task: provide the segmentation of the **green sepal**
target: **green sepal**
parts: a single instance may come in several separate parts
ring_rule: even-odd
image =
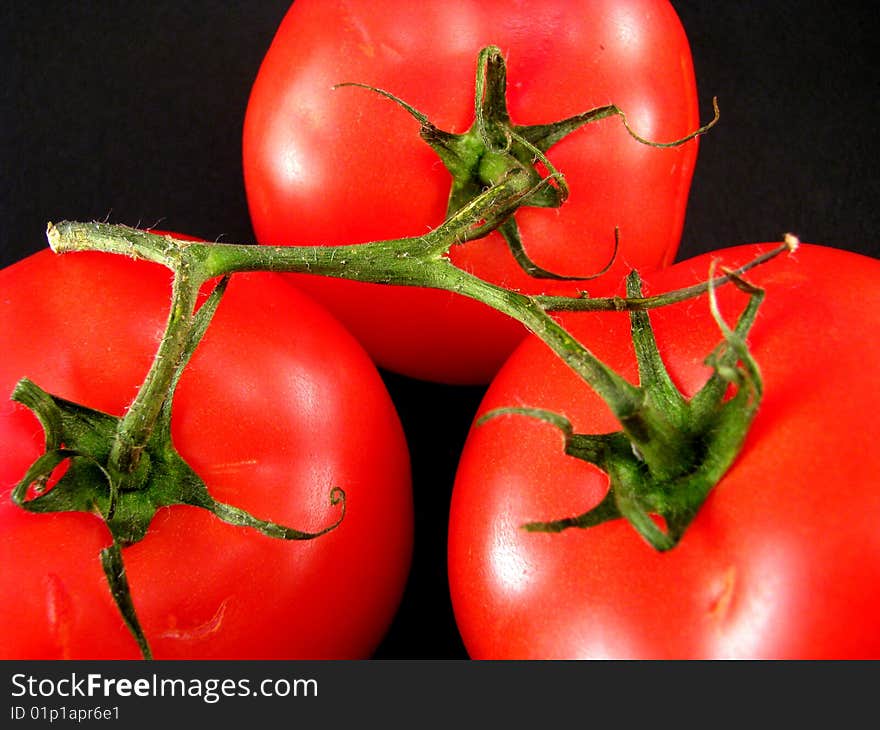
[[[555,122],[532,125],[513,124],[508,111],[506,96],[507,87],[506,66],[502,51],[497,46],[486,46],[478,54],[474,97],[475,119],[470,129],[461,134],[444,131],[432,123],[426,115],[388,91],[358,82],[339,83],[333,88],[351,86],[369,89],[391,100],[407,111],[419,124],[421,137],[440,158],[452,177],[447,207],[447,218],[459,211],[513,171],[524,173],[531,183],[529,191],[515,206],[559,208],[568,197],[569,191],[564,176],[557,172],[546,153],[557,143],[582,127],[608,117],[618,117],[631,138],[644,145],[661,148],[677,147],[709,130],[719,119],[717,100],[713,99],[714,118],[707,124],[679,139],[663,142],[652,141],[641,136],[630,126],[623,111],[614,104],[600,106]],[[527,255],[515,221],[498,229],[518,263],[533,278],[563,280],[583,280],[601,276],[606,270],[586,275],[562,275],[540,267]]]
[[[148,660],[152,659],[152,652],[140,623],[134,606],[122,556],[121,546],[114,540],[111,545],[103,549],[100,554],[102,567],[114,600],[126,625],[138,644],[143,657]]]
[[[50,448],[36,460],[13,490],[12,500],[26,511],[42,513],[72,511],[94,513],[105,521],[114,540],[126,547],[144,538],[158,508],[181,504],[204,508],[230,524],[252,528],[272,537],[289,540],[306,540],[325,534],[337,526],[344,516],[345,494],[339,487],[330,490],[330,504],[341,505],[340,517],[328,526],[314,532],[299,530],[257,518],[238,508],[215,500],[201,479],[179,454],[168,439],[168,429],[157,429],[143,453],[139,466],[144,472],[143,480],[117,492],[116,481],[106,466],[111,444],[120,419],[48,394],[31,381],[23,379],[16,387],[12,398],[31,407],[46,429],[46,444],[64,444],[64,448]],[[66,460],[69,467],[50,490],[45,487],[52,473]],[[28,491],[32,486],[36,494],[28,499]]]
[[[28,407],[40,421],[45,434],[45,451],[31,466],[12,492],[13,503],[30,512],[84,512],[96,515],[107,524],[112,543],[101,552],[101,560],[113,599],[145,658],[152,655],[136,615],[123,563],[122,549],[144,538],[158,510],[163,507],[187,505],[203,508],[231,525],[252,528],[270,537],[287,540],[309,540],[325,534],[339,526],[345,514],[345,493],[337,487],[330,489],[330,504],[340,506],[338,518],[322,529],[310,532],[289,527],[258,518],[239,508],[214,500],[202,480],[178,453],[171,440],[171,420],[173,396],[183,370],[196,348],[220,302],[229,280],[223,277],[193,317],[181,358],[176,364],[157,420],[145,444],[138,445],[135,459],[126,459],[131,468],[124,473],[114,467],[113,450],[124,436],[123,419],[49,394],[25,377],[14,388],[12,399]],[[66,462],[67,469],[52,484],[52,476]]]
[[[125,544],[136,542],[145,534],[155,510],[144,506],[144,496],[137,490],[119,491],[119,482],[106,466],[120,419],[49,394],[25,377],[16,386],[11,397],[33,411],[44,428],[46,450],[32,465],[12,492],[12,500],[25,510],[33,512],[52,512],[79,511],[97,514],[106,522],[114,538]],[[46,491],[47,484],[53,472],[66,461],[67,469],[52,488]],[[139,488],[138,479],[149,465],[149,458],[145,458],[130,484]],[[32,486],[37,496],[28,499],[28,491]]]
[[[530,181],[529,192],[515,205],[548,208],[559,208],[568,197],[568,188],[563,177],[554,167],[546,155],[550,148],[571,133],[588,124],[610,116],[624,116],[615,105],[599,107],[554,123],[535,125],[516,125],[511,121],[506,104],[506,65],[501,50],[493,45],[481,49],[478,57],[475,90],[475,120],[470,129],[460,135],[439,129],[421,112],[390,92],[360,83],[342,83],[337,87],[352,86],[369,89],[395,102],[409,113],[419,124],[421,137],[439,157],[452,176],[447,208],[447,218],[457,212],[513,171],[524,173]],[[497,228],[520,267],[533,278],[563,280],[585,280],[599,276],[607,270],[585,275],[562,275],[538,266],[528,255],[519,234],[513,209],[510,220]]]
[[[705,361],[713,367],[713,373],[694,398],[688,399],[676,388],[660,355],[648,312],[636,310],[630,313],[632,338],[638,364],[643,405],[634,416],[624,421],[622,431],[604,434],[578,434],[565,416],[551,411],[527,407],[498,408],[482,416],[477,425],[504,414],[536,418],[557,427],[564,437],[564,453],[597,466],[608,475],[608,491],[599,503],[583,513],[547,521],[534,521],[521,525],[526,531],[556,533],[572,528],[588,528],[623,517],[655,550],[666,551],[677,545],[710,493],[736,459],[760,404],[762,390],[759,370],[744,340],[754,321],[764,292],[731,274],[731,280],[751,297],[733,330],[729,328],[719,314],[712,285],[709,289],[710,308],[724,339]],[[628,298],[642,297],[640,278],[634,272],[628,279]],[[726,398],[730,385],[737,387],[733,397]]]
[[[44,427],[47,449],[31,466],[12,492],[13,502],[27,511],[38,513],[61,512],[83,512],[95,514],[105,522],[111,534],[111,545],[102,551],[101,558],[112,596],[146,659],[150,656],[149,647],[136,617],[122,561],[122,549],[144,538],[158,509],[175,505],[189,505],[206,509],[223,521],[236,526],[252,528],[270,537],[287,540],[309,540],[328,533],[340,524],[345,514],[345,493],[338,487],[331,488],[329,498],[331,505],[341,505],[338,518],[322,529],[309,532],[260,519],[237,507],[217,501],[210,494],[205,484],[170,443],[170,427],[164,423],[155,432],[141,455],[135,480],[125,482],[127,488],[119,489],[120,477],[112,474],[107,462],[120,418],[50,395],[30,380],[22,379],[11,397],[32,409]],[[66,461],[67,468],[54,485],[49,486],[50,477]],[[27,495],[33,486],[34,495]]]

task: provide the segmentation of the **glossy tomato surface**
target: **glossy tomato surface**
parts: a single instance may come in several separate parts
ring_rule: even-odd
[[[462,134],[473,124],[476,59],[481,47],[498,45],[507,60],[508,108],[514,124],[546,124],[613,102],[624,110],[637,133],[656,142],[677,139],[699,127],[695,80],[688,41],[673,8],[664,0],[545,0],[526,2],[503,0],[352,1],[296,0],[285,17],[260,68],[248,104],[243,137],[244,176],[251,219],[259,242],[275,244],[344,244],[421,235],[445,218],[451,177],[433,151],[418,137],[418,124],[399,106],[362,88],[332,88],[342,82],[359,82],[382,88],[407,101],[443,130]],[[537,265],[563,275],[585,275],[600,271],[612,257],[615,227],[619,227],[621,251],[608,276],[586,284],[592,293],[615,288],[629,267],[647,270],[670,263],[677,251],[697,150],[696,139],[675,150],[648,147],[629,137],[619,118],[607,118],[574,132],[549,150],[549,158],[566,177],[572,192],[562,209],[530,208],[516,214],[525,249]],[[296,283],[319,298],[346,324],[382,367],[414,377],[450,383],[486,383],[526,332],[521,326],[484,306],[445,292],[393,288],[301,276]],[[574,292],[585,284],[531,279],[519,268],[499,234],[452,249],[452,261],[488,280],[525,291]]]
[[[369,357],[327,312],[275,275],[235,275],[210,327],[179,383],[172,420],[173,439],[182,457],[201,475],[215,499],[246,509],[258,517],[305,530],[317,530],[337,519],[339,507],[328,503],[331,487],[345,489],[348,513],[339,528],[310,542],[287,542],[224,523],[206,511],[185,505],[160,508],[145,539],[122,550],[134,603],[155,658],[364,658],[378,645],[398,606],[410,562],[413,520],[408,453],[397,414]],[[76,253],[58,257],[45,250],[0,271],[0,390],[8,396],[0,406],[0,618],[0,655],[4,658],[139,658],[138,649],[112,601],[98,555],[111,535],[98,517],[85,513],[30,514],[11,503],[10,490],[43,449],[42,428],[29,410],[7,399],[19,377],[27,376],[48,392],[120,416],[146,374],[164,327],[170,292],[171,273],[162,267],[107,254]]]
[[[763,375],[764,399],[738,459],[713,491],[680,543],[667,553],[656,552],[623,520],[557,534],[527,533],[520,524],[580,514],[599,502],[607,487],[606,476],[588,464],[564,454],[561,432],[546,423],[520,416],[500,416],[473,428],[462,457],[453,494],[449,540],[450,584],[456,619],[469,653],[475,658],[550,657],[611,658],[880,658],[880,446],[878,370],[880,347],[874,334],[880,326],[880,260],[829,248],[805,245],[794,256],[778,258],[747,275],[768,292],[748,340]],[[620,430],[607,408],[537,340],[529,339],[513,355],[488,390],[480,412],[504,406],[525,405],[550,409],[569,417],[577,434]],[[686,395],[694,394],[710,373],[702,361],[721,338],[704,297],[651,312],[659,346],[673,379]],[[604,361],[635,382],[636,373],[626,314],[579,314],[566,319],[575,334]],[[698,257],[647,277],[646,294],[658,293],[706,279],[712,254]],[[728,285],[719,291],[720,310],[731,323],[742,309],[745,296]],[[768,246],[745,246],[718,252],[722,264],[740,265]]]

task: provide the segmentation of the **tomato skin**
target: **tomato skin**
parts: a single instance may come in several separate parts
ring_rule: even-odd
[[[408,451],[396,411],[372,362],[353,338],[323,309],[273,274],[235,275],[209,329],[181,379],[175,399],[172,428],[175,445],[217,499],[298,529],[317,529],[334,521],[340,508],[328,503],[332,486],[345,489],[348,514],[337,529],[311,542],[287,542],[226,524],[204,510],[182,505],[159,510],[145,539],[122,551],[135,606],[156,658],[366,658],[378,645],[396,610],[408,572],[412,543],[412,508]],[[170,293],[171,273],[162,267],[107,254],[79,253],[57,256],[46,250],[0,271],[0,336],[5,354],[0,365],[0,391],[10,394],[17,379],[27,376],[51,393],[121,416],[147,371],[164,327]],[[43,449],[42,431],[31,411],[7,399],[0,409],[0,542],[0,657],[5,658],[137,658],[141,655],[110,596],[98,552],[110,542],[109,532],[96,516],[81,513],[31,514],[12,504],[9,491]]]
[[[473,122],[474,79],[478,50],[491,43],[500,47],[508,62],[508,107],[514,124],[548,123],[612,102],[624,109],[633,127],[644,136],[661,142],[678,138],[699,127],[695,82],[688,41],[673,8],[664,0],[542,0],[539,4],[505,0],[341,2],[297,0],[288,11],[262,64],[248,104],[243,137],[244,178],[256,238],[262,243],[341,244],[419,235],[444,220],[451,178],[434,153],[418,136],[418,125],[400,108],[366,89],[330,87],[351,80],[386,89],[416,107],[441,129],[463,133]],[[617,118],[596,122],[560,141],[548,156],[566,176],[572,193],[562,209],[522,209],[517,215],[526,251],[538,265],[561,274],[590,274],[601,270],[612,257],[615,226],[620,227],[621,253],[607,277],[586,284],[532,279],[519,268],[499,234],[452,249],[454,263],[494,282],[525,291],[572,292],[585,286],[597,294],[615,288],[630,266],[646,271],[672,262],[678,246],[697,149],[695,140],[677,149],[652,149],[630,138]],[[481,304],[444,292],[389,287],[300,276],[296,284],[313,294],[343,321],[381,366],[413,377],[451,383],[486,383],[525,334],[524,328]]]
[[[621,519],[587,530],[569,530],[557,535],[528,533],[517,527],[526,521],[552,519],[586,511],[604,495],[608,481],[596,468],[563,454],[560,432],[544,422],[516,416],[498,417],[472,429],[463,452],[452,498],[449,538],[450,587],[456,619],[469,654],[476,658],[627,658],[650,659],[767,658],[877,658],[880,654],[880,429],[876,417],[880,402],[876,379],[880,345],[870,334],[880,328],[880,261],[831,248],[804,245],[791,260],[777,259],[749,273],[747,278],[768,291],[748,341],[764,377],[764,399],[739,458],[711,494],[677,548],[658,553]],[[519,347],[489,388],[479,412],[513,404],[547,408],[569,416],[577,433],[599,433],[620,429],[608,409],[535,338]],[[721,337],[703,298],[651,312],[658,343],[676,385],[693,395],[709,374],[702,360]],[[626,314],[569,315],[564,321],[602,360],[637,383]],[[712,255],[731,267],[746,262],[764,245],[740,247],[701,256],[645,278],[649,295],[705,279]],[[718,292],[721,310],[732,323],[745,302],[742,293],[726,286]]]

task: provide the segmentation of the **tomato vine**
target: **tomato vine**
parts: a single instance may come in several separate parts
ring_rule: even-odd
[[[173,272],[172,301],[166,329],[146,378],[126,414],[117,418],[53,397],[25,378],[13,396],[36,412],[46,433],[46,451],[33,465],[12,493],[17,504],[33,512],[78,510],[100,514],[114,538],[101,557],[114,600],[146,658],[151,650],[133,610],[120,550],[143,537],[159,505],[188,504],[207,509],[222,520],[283,539],[312,539],[333,530],[344,518],[345,494],[338,486],[330,492],[331,503],[341,505],[338,518],[323,529],[309,533],[265,521],[233,506],[215,502],[202,481],[177,453],[171,441],[170,422],[175,386],[221,301],[228,277],[248,271],[294,272],[391,285],[441,289],[480,301],[516,320],[537,335],[609,405],[624,429],[613,439],[573,434],[567,422],[545,413],[517,411],[554,421],[566,435],[568,449],[610,471],[613,485],[608,502],[577,520],[526,526],[546,531],[595,524],[597,519],[624,516],[659,550],[673,546],[709,491],[733,460],[759,401],[760,379],[743,342],[761,298],[756,290],[738,325],[732,331],[718,318],[723,340],[712,379],[695,399],[699,408],[683,403],[671,416],[663,407],[673,398],[644,311],[700,294],[728,281],[748,290],[741,276],[750,268],[794,247],[794,238],[737,270],[710,275],[705,285],[643,298],[636,274],[632,275],[626,297],[565,297],[525,294],[493,284],[452,264],[449,250],[499,229],[525,270],[535,277],[552,277],[552,273],[536,269],[522,248],[514,222],[517,209],[529,205],[562,205],[566,190],[563,174],[555,170],[543,154],[554,141],[578,126],[609,115],[619,116],[632,136],[646,144],[679,145],[706,131],[715,120],[677,141],[653,143],[630,130],[623,112],[612,104],[555,126],[512,127],[504,109],[505,64],[497,49],[486,48],[477,62],[476,125],[467,135],[457,138],[439,131],[407,104],[436,151],[462,147],[493,163],[479,177],[454,184],[446,221],[426,235],[339,246],[258,246],[194,241],[119,225],[69,222],[48,225],[48,245],[58,254],[96,250],[162,264]],[[640,368],[652,378],[635,387],[601,361],[551,315],[555,310],[630,310]],[[711,431],[716,440],[704,439],[705,451],[695,458],[677,458],[693,444],[695,431],[704,436]],[[49,476],[64,461],[71,466],[52,489],[41,493]],[[687,503],[667,493],[670,483],[688,481]],[[649,511],[666,516],[670,532],[661,534],[649,519]],[[459,156],[440,154],[447,166],[474,169]],[[205,302],[199,305],[199,292],[216,278],[218,282]],[[731,382],[739,388],[737,398],[723,402],[724,393]],[[541,163],[550,174],[541,175],[535,165]],[[26,498],[33,486],[38,495]]]

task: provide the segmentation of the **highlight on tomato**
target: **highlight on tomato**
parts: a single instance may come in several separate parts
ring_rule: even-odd
[[[880,344],[871,334],[880,328],[880,261],[827,247],[803,244],[793,256],[775,259],[747,273],[746,280],[766,293],[745,339],[755,365],[750,386],[761,399],[741,449],[676,543],[657,548],[641,535],[673,525],[653,512],[639,530],[619,515],[645,495],[611,491],[626,481],[589,463],[597,446],[614,444],[621,426],[603,402],[536,338],[526,339],[501,370],[487,392],[463,452],[453,492],[449,531],[449,580],[456,620],[469,654],[475,658],[796,659],[875,658],[880,654],[880,459],[876,373]],[[653,334],[669,380],[660,390],[671,405],[679,391],[691,402],[718,369],[719,343],[725,340],[705,296],[650,311]],[[630,318],[625,312],[563,314],[563,321],[601,360],[634,383],[639,383]],[[674,290],[706,280],[713,258],[725,266],[738,267],[769,246],[749,245],[703,255],[645,277],[645,296]],[[721,322],[733,323],[751,300],[730,282],[715,292]],[[674,479],[650,497],[673,518],[683,513]],[[703,468],[710,433],[695,435],[681,472]],[[732,384],[718,405],[726,409],[741,391]],[[629,449],[628,457],[638,476],[640,456]]]
[[[643,143],[678,140],[699,128],[696,88],[689,45],[677,15],[667,0],[546,0],[525,5],[504,0],[340,2],[297,0],[285,16],[259,70],[248,104],[243,133],[244,182],[256,239],[267,244],[342,244],[417,235],[439,224],[449,212],[517,164],[542,174],[563,173],[568,187],[546,188],[497,232],[452,249],[453,263],[497,284],[527,292],[603,294],[615,290],[630,266],[645,272],[671,263],[677,251],[697,152],[696,139],[667,149]],[[297,276],[296,284],[315,296],[347,326],[382,367],[408,376],[449,383],[487,383],[526,332],[523,327],[484,305],[447,292]],[[475,89],[481,49],[495,47],[502,62],[490,64],[483,85]]]
[[[135,614],[155,658],[289,659],[294,658],[367,658],[380,642],[399,604],[410,563],[413,522],[408,451],[397,413],[371,360],[349,333],[321,307],[276,275],[257,273],[232,276],[211,323],[177,384],[170,424],[174,446],[211,493],[186,497],[203,505],[163,504],[164,492],[142,492],[155,511],[142,539],[113,552],[107,523],[89,511],[29,512],[12,502],[12,491],[46,447],[69,456],[78,444],[45,442],[53,430],[52,413],[99,422],[124,414],[151,364],[168,315],[171,276],[161,266],[97,252],[55,256],[47,249],[0,271],[0,337],[5,355],[0,362],[0,390],[8,395],[0,409],[0,561],[0,656],[7,659],[138,658],[143,654],[127,623]],[[74,469],[90,469],[87,458],[70,458],[68,465],[29,493],[27,507],[42,503]],[[121,612],[108,585],[107,570],[116,571],[116,588],[127,583],[134,612]],[[336,526],[313,540],[291,541],[270,537],[283,525],[314,533]],[[7,398],[16,388],[16,399],[45,406],[43,425],[29,408]],[[265,530],[228,523],[203,506]],[[117,495],[117,505],[138,501],[137,493]],[[155,453],[145,470],[158,468]]]

